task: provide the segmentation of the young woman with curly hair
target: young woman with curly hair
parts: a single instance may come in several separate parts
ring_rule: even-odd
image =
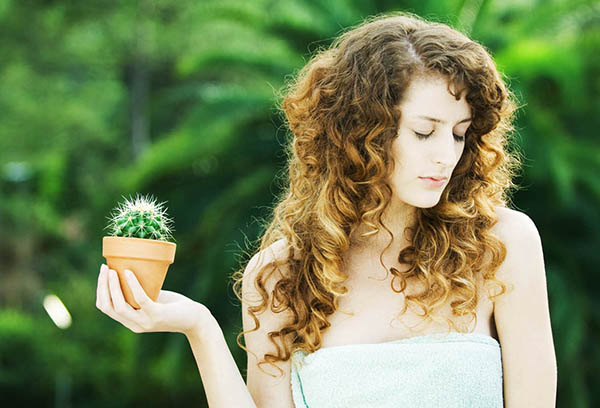
[[[519,160],[508,145],[516,103],[485,48],[443,23],[429,22],[407,12],[374,16],[338,37],[329,48],[320,50],[287,86],[281,106],[292,134],[287,148],[289,182],[251,260],[234,275],[234,287],[242,302],[244,331],[238,335],[238,344],[248,352],[247,385],[235,364],[219,326],[205,306],[172,292],[162,291],[156,303],[147,298],[135,280],[130,281],[141,309],[136,311],[123,301],[117,278],[103,266],[98,283],[98,308],[134,331],[173,331],[185,333],[192,345],[210,407],[441,407],[554,407],[557,375],[540,236],[530,217],[507,206]]]

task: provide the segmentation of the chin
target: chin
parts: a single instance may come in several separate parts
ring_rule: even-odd
[[[411,205],[418,208],[431,208],[435,206],[439,203],[440,199],[440,195],[435,196],[437,197],[413,197],[413,199],[404,201]]]
[[[439,203],[439,200],[430,204],[417,205],[416,207],[426,209],[431,208],[435,206]]]

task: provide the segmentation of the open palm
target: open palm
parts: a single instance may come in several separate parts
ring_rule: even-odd
[[[178,332],[188,334],[193,331],[202,329],[207,321],[211,316],[210,311],[203,305],[190,299],[185,296],[173,291],[161,290],[155,302],[149,298],[132,272],[127,270],[125,272],[126,279],[136,302],[140,305],[140,309],[135,309],[125,301],[116,271],[109,269],[106,265],[102,265],[98,280],[96,305],[98,309],[134,332],[138,333],[147,332]]]

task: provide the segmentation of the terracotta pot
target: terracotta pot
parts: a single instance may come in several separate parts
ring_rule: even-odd
[[[127,302],[136,309],[141,308],[135,300],[125,278],[124,272],[127,268],[134,273],[147,294],[152,300],[156,301],[165,279],[168,268],[174,261],[176,244],[170,242],[148,239],[106,236],[103,239],[103,256],[106,260],[109,268],[117,271],[122,291]]]

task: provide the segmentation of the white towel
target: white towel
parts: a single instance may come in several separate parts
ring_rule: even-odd
[[[465,333],[451,332],[420,336],[377,344],[354,344],[322,348],[310,354],[298,351],[292,355],[291,382],[294,403],[297,408],[359,408],[410,407],[503,408],[503,390],[501,348],[497,340],[489,336],[477,333]]]

